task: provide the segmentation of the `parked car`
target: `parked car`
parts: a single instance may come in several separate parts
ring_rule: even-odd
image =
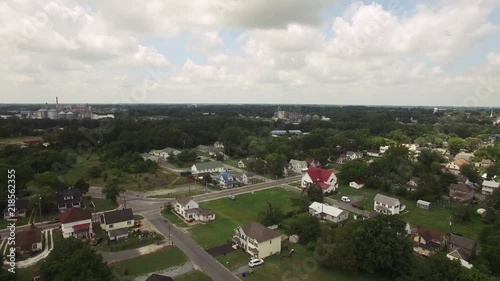
[[[260,265],[264,264],[264,261],[261,259],[252,259],[248,264],[249,267],[253,268]]]
[[[346,196],[342,196],[341,199],[342,202],[350,203],[351,202],[350,198]]]

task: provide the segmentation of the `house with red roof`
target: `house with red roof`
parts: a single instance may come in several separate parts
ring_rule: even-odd
[[[92,215],[91,211],[79,208],[69,208],[68,210],[60,214],[61,226],[62,233],[64,238],[73,237],[81,239],[85,239],[89,238],[93,235],[92,224]]]
[[[349,186],[356,189],[360,189],[360,188],[364,187],[365,183],[364,182],[360,180],[355,180],[357,181],[353,181],[349,183]]]
[[[308,186],[308,184],[318,184],[322,188],[324,193],[329,192],[333,192],[338,186],[338,180],[336,175],[332,171],[319,168],[315,167],[309,167],[306,172],[302,177],[301,183],[301,187],[304,188]]]

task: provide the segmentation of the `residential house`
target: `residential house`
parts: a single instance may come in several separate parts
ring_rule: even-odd
[[[58,207],[59,212],[63,212],[67,210],[69,208],[81,208],[82,202],[82,197],[80,191],[77,189],[69,189],[65,190],[59,191],[56,194],[56,200]]]
[[[263,259],[269,256],[281,253],[281,234],[257,222],[253,222],[242,226],[235,229],[235,233],[232,240],[234,246],[244,249],[248,253],[254,258],[258,258]]]
[[[175,280],[168,276],[159,275],[157,274],[153,274],[149,276],[145,281],[173,281]]]
[[[441,251],[445,246],[446,240],[444,234],[440,232],[433,229],[423,227],[418,224],[417,230],[413,238],[414,244],[414,251],[424,256],[428,256],[434,253]]]
[[[197,163],[192,166],[191,169],[192,174],[196,174],[213,173],[220,173],[226,170],[223,163],[219,161],[210,161],[212,162]]]
[[[246,161],[240,160],[239,160],[237,164],[238,168],[243,169],[247,168],[247,166],[245,162]]]
[[[218,185],[222,188],[230,188],[238,186],[239,184],[235,177],[233,177],[230,173],[226,172],[221,172],[216,178],[215,176],[215,181],[217,181]]]
[[[349,160],[346,155],[347,154],[342,154],[337,158],[336,163],[340,164],[344,164],[349,161]],[[334,157],[332,155],[328,160],[329,162],[333,162],[332,161],[331,159]]]
[[[353,181],[349,183],[349,186],[356,189],[360,189],[360,188],[364,187],[365,183],[363,181],[359,180],[355,181]]]
[[[152,154],[156,156],[160,157],[164,159],[167,159],[172,155],[176,156],[182,152],[180,151],[170,147],[167,147],[161,150],[154,150]]]
[[[449,197],[453,200],[462,203],[471,201],[474,197],[474,191],[470,187],[465,184],[460,183],[462,184],[451,184],[449,188]]]
[[[482,184],[482,194],[488,195],[492,194],[494,190],[498,188],[500,185],[500,183],[499,183],[495,181],[491,181],[485,180]]]
[[[61,230],[64,238],[73,237],[80,239],[86,239],[92,237],[93,233],[92,224],[92,211],[79,208],[69,208],[64,212],[60,214]]]
[[[405,210],[406,206],[401,204],[399,200],[399,199],[387,196],[381,194],[377,194],[374,199],[374,209],[375,211],[383,214],[387,214],[391,215],[398,214],[404,210]]]
[[[304,161],[307,163],[308,167],[321,167],[321,163],[316,159],[312,158],[308,158]]]
[[[116,210],[103,213],[100,217],[100,225],[102,230],[106,232],[110,240],[116,240],[128,237],[128,232],[129,228],[134,226],[134,219],[133,212],[131,208]]]
[[[328,205],[323,203],[313,202],[309,207],[309,213],[313,216],[317,217],[321,219],[337,223],[339,223],[343,221],[348,219],[348,212],[333,206]]]
[[[366,155],[370,157],[381,157],[381,155],[379,151],[366,151]]]
[[[450,235],[449,248],[449,252],[446,256],[451,259],[456,259],[460,261],[462,265],[468,268],[472,268],[472,266],[469,262],[476,254],[476,241],[462,236],[457,235],[452,233]]]
[[[187,196],[183,195],[184,196],[177,197],[174,207],[175,212],[182,216],[185,220],[190,221],[197,221],[206,222],[215,220],[215,213],[211,210],[200,208],[197,202],[196,202]]]
[[[246,184],[251,184],[255,183],[256,177],[256,175],[254,173],[250,172],[244,172],[241,176],[236,179],[241,183]]]
[[[362,159],[363,155],[363,153],[362,152],[358,152],[348,151],[347,150],[346,155],[347,160],[351,161],[353,160]]]
[[[466,160],[468,164],[471,164],[472,162],[472,156],[473,156],[472,154],[464,153],[460,153],[458,154],[454,157],[454,161],[455,160],[463,159]]]
[[[417,188],[420,181],[420,179],[415,177],[413,178],[405,184],[405,188],[409,191],[416,191]]]
[[[382,155],[389,149],[389,146],[380,146],[379,150],[379,154]]]
[[[478,167],[489,167],[493,165],[493,161],[488,159],[482,159],[481,162],[475,163],[475,166]]]
[[[460,173],[460,168],[462,165],[469,164],[466,159],[464,159],[460,158],[460,159],[453,160],[453,161],[447,164],[446,165],[447,170],[451,173],[455,175],[459,175]]]
[[[8,202],[4,202],[6,203],[5,209],[4,207],[3,213],[4,219],[7,219],[21,217],[26,217],[28,210],[29,203],[28,200],[22,199],[17,199],[15,203],[15,208],[9,207]]]
[[[214,147],[217,148],[224,148],[224,146],[222,142],[217,141],[215,142],[214,143]]]
[[[36,226],[32,223],[27,229],[20,231],[16,232],[15,239],[15,247],[17,252],[21,254],[34,252],[42,250],[42,230]]]
[[[149,160],[150,160],[154,162],[158,162],[158,158],[160,157],[156,156],[155,156],[149,153],[142,153],[141,156],[142,157],[144,161]]]
[[[331,192],[335,191],[338,186],[338,180],[336,175],[331,171],[319,168],[309,167],[302,177],[301,182],[301,187],[304,188],[308,186],[308,184],[318,184],[322,188],[324,193]]]
[[[199,152],[204,152],[208,153],[209,151],[209,147],[204,145],[199,145],[198,147],[197,145],[197,150],[201,151]]]
[[[288,168],[294,172],[298,174],[301,174],[307,170],[308,166],[306,162],[306,161],[291,159],[289,162]]]

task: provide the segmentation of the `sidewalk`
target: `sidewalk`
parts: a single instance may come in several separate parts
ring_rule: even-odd
[[[181,266],[175,267],[160,271],[156,272],[148,273],[148,275],[141,276],[134,279],[134,281],[145,281],[151,274],[155,273],[161,275],[172,277],[177,277],[177,276],[185,274],[191,271],[195,270],[193,262],[189,262]]]

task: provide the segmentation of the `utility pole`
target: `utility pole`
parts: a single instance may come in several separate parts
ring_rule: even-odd
[[[449,217],[448,219],[449,223],[449,227],[448,240],[446,246],[447,244],[447,252],[451,251],[450,250],[450,244],[452,229],[452,217]]]
[[[41,205],[41,201],[42,197],[40,195],[39,200],[39,206],[40,218],[40,222],[42,222],[42,216]]]
[[[126,199],[127,198],[123,197],[124,205],[124,209],[126,209]]]

